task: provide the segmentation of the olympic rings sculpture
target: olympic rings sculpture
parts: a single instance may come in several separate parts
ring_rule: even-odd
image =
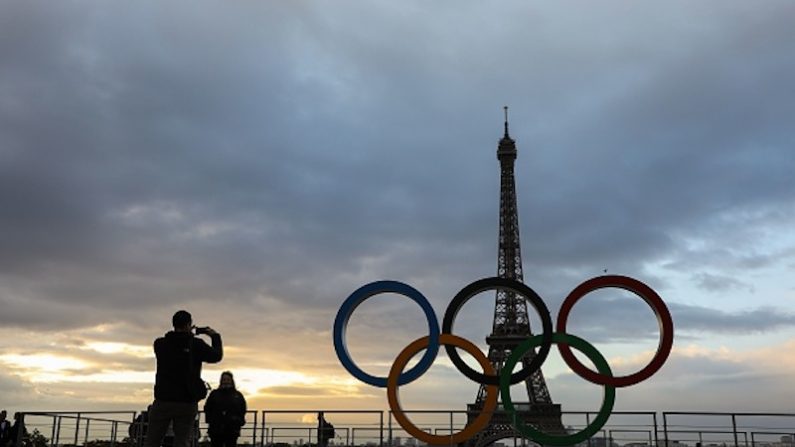
[[[395,419],[406,432],[418,439],[432,445],[460,443],[471,438],[487,426],[497,406],[498,395],[502,395],[503,407],[512,420],[515,430],[527,438],[544,445],[565,446],[581,442],[591,437],[602,428],[610,416],[615,400],[615,388],[631,386],[645,380],[658,371],[669,357],[673,343],[673,322],[667,306],[655,291],[643,283],[631,277],[615,275],[606,275],[589,279],[575,288],[561,304],[554,333],[549,309],[538,294],[525,284],[514,280],[495,277],[481,279],[466,286],[451,300],[444,315],[441,331],[434,310],[425,296],[409,285],[395,281],[378,281],[367,284],[354,291],[343,303],[337,313],[333,328],[333,340],[336,353],[343,367],[356,378],[370,385],[387,389],[388,402]],[[652,308],[658,320],[660,336],[657,352],[646,366],[633,374],[615,377],[601,353],[590,343],[566,332],[567,321],[573,306],[587,294],[601,288],[620,288],[638,295]],[[603,403],[596,418],[580,432],[563,436],[549,435],[523,423],[511,400],[509,386],[523,381],[539,370],[549,354],[552,344],[556,345],[565,363],[580,377],[604,387]],[[378,377],[365,372],[355,364],[347,350],[346,337],[347,325],[355,309],[367,299],[382,293],[392,293],[404,296],[416,302],[424,312],[428,324],[429,334],[414,341],[398,354],[387,377]],[[398,388],[417,379],[429,369],[438,354],[440,345],[444,345],[446,352],[457,369],[470,379],[486,387],[486,399],[480,414],[462,430],[450,435],[434,435],[421,430],[409,420],[400,406]],[[469,341],[453,334],[454,321],[459,311],[470,298],[484,291],[498,289],[508,290],[522,296],[534,307],[542,321],[542,333],[528,338],[513,349],[499,375],[479,348]],[[483,369],[483,374],[474,370],[462,360],[456,348],[463,349],[472,355]],[[514,374],[513,370],[525,354],[537,347],[538,351],[526,367]],[[596,372],[581,363],[571,351],[571,346],[585,354],[596,366]],[[409,361],[422,350],[426,350],[416,365],[404,372]]]

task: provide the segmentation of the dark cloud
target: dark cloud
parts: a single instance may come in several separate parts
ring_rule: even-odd
[[[693,278],[698,283],[699,287],[705,290],[718,293],[733,289],[741,289],[750,293],[754,292],[753,287],[733,277],[722,275],[717,275],[706,273],[700,273]]]
[[[569,332],[579,334],[591,341],[608,342],[628,342],[644,340],[656,340],[659,336],[659,326],[651,308],[638,298],[613,297],[602,300],[580,300],[573,310],[567,328]],[[684,304],[675,302],[667,303],[674,322],[676,338],[681,339],[707,334],[727,334],[742,335],[772,332],[792,327],[795,323],[795,314],[784,308],[764,307],[753,308],[737,311],[722,310],[718,308]],[[620,322],[620,331],[616,326],[616,322]]]
[[[704,307],[677,305],[672,306],[672,313],[676,315],[676,325],[688,331],[723,333],[728,334],[744,334],[773,331],[784,328],[791,327],[795,322],[795,315],[786,310],[769,307],[763,307],[737,312],[727,312]]]

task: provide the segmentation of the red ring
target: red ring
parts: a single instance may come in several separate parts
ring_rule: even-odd
[[[656,354],[644,368],[633,374],[624,376],[608,377],[593,371],[584,365],[576,358],[568,345],[561,343],[557,344],[559,352],[566,363],[575,373],[592,383],[617,387],[624,387],[636,384],[648,378],[660,369],[670,354],[673,343],[673,323],[671,315],[666,305],[656,292],[645,284],[633,278],[616,275],[606,275],[592,278],[582,283],[569,294],[562,304],[557,318],[556,333],[566,333],[566,324],[569,314],[575,303],[589,293],[602,288],[614,287],[627,290],[641,297],[653,310],[657,318],[660,329],[660,340]]]

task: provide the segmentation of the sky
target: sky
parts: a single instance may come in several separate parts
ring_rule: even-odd
[[[554,319],[564,297],[581,282],[604,273],[632,276],[652,286],[668,304],[676,326],[673,352],[664,367],[646,382],[617,391],[617,410],[789,411],[795,398],[795,233],[795,51],[795,4],[789,1],[549,2],[400,1],[270,2],[3,2],[0,29],[0,407],[16,410],[143,409],[151,400],[155,365],[151,342],[170,329],[171,314],[183,308],[224,336],[224,362],[204,367],[204,378],[215,385],[222,370],[232,370],[252,409],[386,409],[386,392],[355,380],[339,363],[332,346],[332,323],[343,300],[361,285],[384,278],[406,282],[424,293],[440,320],[450,299],[469,282],[496,274],[499,174],[496,146],[503,133],[503,106],[510,106],[510,133],[517,143],[516,180],[525,282],[543,297]],[[628,374],[644,366],[656,348],[659,332],[653,312],[638,298],[614,289],[588,295],[574,308],[567,330],[588,340],[606,356],[616,374]],[[398,352],[428,331],[421,310],[403,297],[381,294],[359,306],[346,333],[353,359],[370,373],[385,375]],[[406,408],[461,408],[475,398],[478,386],[458,372],[442,352],[426,375],[400,390]],[[553,400],[570,410],[598,409],[602,390],[573,374],[553,350],[543,369]],[[494,310],[493,294],[483,293],[465,305],[454,329],[485,350]]]

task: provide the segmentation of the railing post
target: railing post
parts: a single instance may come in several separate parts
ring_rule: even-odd
[[[111,447],[115,447],[117,435],[118,435],[118,421],[114,421],[112,422],[111,431],[111,438],[110,445]]]
[[[658,447],[659,445],[659,437],[658,428],[657,413],[655,412],[651,415],[653,416],[654,432],[654,447]],[[650,444],[652,444],[651,438],[650,440]]]
[[[90,423],[90,419],[87,419],[86,422],[85,427],[84,442],[84,446],[88,441],[89,431]]]
[[[392,412],[390,409],[388,413],[389,414],[388,421],[388,438],[390,445],[391,445],[393,437],[392,429],[393,431],[392,422]],[[381,423],[382,441],[383,439],[383,412],[382,410],[381,417]]]
[[[77,411],[76,423],[74,437],[74,445],[76,446],[78,445],[79,437],[79,433],[81,418],[81,413]]]
[[[668,447],[668,440],[667,419],[667,414],[668,413],[664,412],[662,413],[663,417],[663,427],[665,443],[665,447]],[[659,447],[659,439],[658,441],[658,447]]]
[[[586,412],[586,426],[590,425],[590,413],[588,412]],[[587,445],[588,447],[592,447],[591,437],[589,437],[587,441]]]
[[[380,436],[380,447],[384,447],[384,438],[383,434],[384,426],[384,415],[382,410],[379,414],[380,426],[379,432]],[[390,446],[392,441],[391,424],[391,418],[390,416],[389,425],[389,438]]]
[[[55,432],[54,443],[56,447],[59,445],[60,433],[62,418],[61,416],[57,416],[57,428]]]
[[[261,427],[261,432],[260,437],[262,445],[263,446],[265,446],[268,439],[268,432],[269,432],[268,428],[264,427]]]
[[[449,445],[452,447],[453,445],[452,441],[453,431],[453,411],[451,410],[449,414],[449,440],[450,438]]]
[[[256,446],[257,428],[257,417],[258,415],[256,411],[246,411],[246,416],[249,412],[254,414],[254,418],[252,430],[252,446],[254,447],[258,447]]]
[[[734,440],[734,443],[735,447],[739,447],[738,442],[737,432],[736,421],[736,416],[733,412],[732,415],[732,428]]]

